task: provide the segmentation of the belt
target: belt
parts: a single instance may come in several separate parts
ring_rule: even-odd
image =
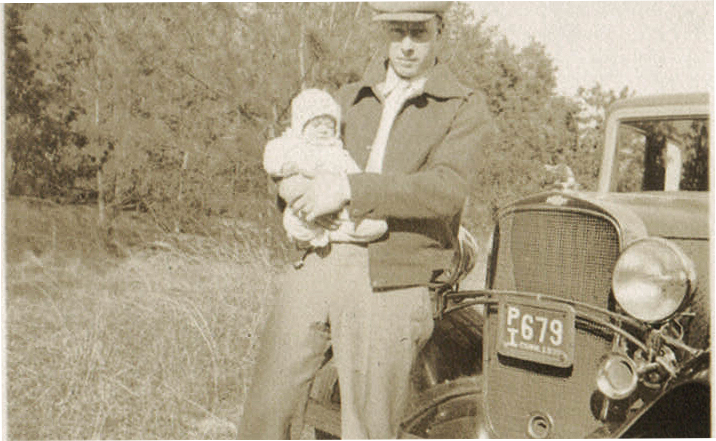
[[[304,249],[299,249],[303,251],[301,257],[297,261],[292,264],[295,269],[300,269],[304,264],[306,258],[312,253],[316,253],[318,256],[323,257],[327,256],[331,252],[332,246],[331,242],[323,247],[311,247]],[[348,244],[362,248],[368,248],[368,243],[344,242],[337,242],[337,244]]]

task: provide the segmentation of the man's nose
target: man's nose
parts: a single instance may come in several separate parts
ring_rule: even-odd
[[[414,49],[414,45],[415,43],[409,34],[405,36],[401,42],[401,48],[403,52],[407,53],[411,53]]]

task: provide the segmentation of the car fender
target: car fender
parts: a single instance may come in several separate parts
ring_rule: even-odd
[[[456,380],[439,384],[427,390],[415,397],[408,407],[401,425],[401,438],[436,438],[440,439],[453,438],[489,438],[494,435],[485,416],[483,389],[483,376],[477,376],[463,377]]]
[[[678,437],[697,438],[710,436],[710,425],[711,413],[710,404],[711,392],[709,376],[710,352],[706,351],[689,363],[675,380],[643,407],[627,418],[626,422],[617,423],[613,425],[606,425],[596,432],[589,435],[590,438],[600,438],[604,437],[615,438],[619,437],[630,438],[669,438]]]

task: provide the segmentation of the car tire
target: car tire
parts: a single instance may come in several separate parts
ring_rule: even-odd
[[[402,438],[464,439],[482,437],[487,433],[487,427],[484,421],[482,405],[482,380],[480,376],[465,377],[452,381],[443,383],[429,389],[415,398],[409,406],[401,426]]]

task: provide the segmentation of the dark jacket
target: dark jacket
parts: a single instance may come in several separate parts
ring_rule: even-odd
[[[362,173],[350,175],[351,199],[348,208],[352,216],[388,220],[388,234],[381,240],[369,244],[370,274],[374,289],[427,284],[442,271],[451,267],[457,244],[457,235],[462,209],[470,189],[472,176],[478,165],[483,149],[488,148],[494,129],[492,118],[483,95],[463,87],[445,65],[437,64],[429,73],[423,94],[407,101],[393,124],[385,154],[382,174]],[[361,82],[347,85],[339,91],[338,99],[343,109],[344,129],[344,145],[361,168],[365,168],[372,142],[378,127],[383,105],[374,87],[385,79],[386,63],[374,63]]]

